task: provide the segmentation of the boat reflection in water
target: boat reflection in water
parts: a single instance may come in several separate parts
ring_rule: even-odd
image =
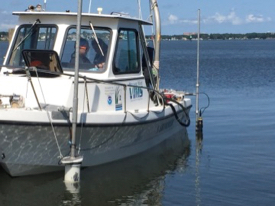
[[[179,133],[160,145],[142,154],[116,162],[96,167],[91,167],[84,169],[81,174],[81,183],[72,185],[66,184],[62,181],[63,176],[63,172],[52,173],[41,175],[15,178],[11,178],[2,170],[0,174],[0,205],[69,205],[115,205],[123,203],[138,204],[161,205],[162,196],[165,185],[165,175],[179,168],[185,168],[187,163],[187,158],[190,152],[190,143],[187,134]]]

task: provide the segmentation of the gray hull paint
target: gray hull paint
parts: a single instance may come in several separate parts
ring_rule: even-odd
[[[94,166],[122,159],[145,151],[157,145],[180,131],[188,139],[186,129],[179,124],[173,115],[159,121],[139,124],[123,125],[105,125],[107,126],[86,125],[77,129],[78,137],[77,147],[81,147],[80,154],[84,156],[83,167]],[[26,125],[12,123],[8,124],[0,124],[0,154],[2,154],[0,161],[4,169],[12,176],[17,176],[30,175],[50,172],[64,169],[64,166],[60,165],[60,157],[57,144],[50,126],[42,125]],[[71,130],[69,125],[55,126],[56,134],[62,155],[65,156],[69,155]]]

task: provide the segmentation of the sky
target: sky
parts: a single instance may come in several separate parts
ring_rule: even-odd
[[[201,21],[200,28],[201,33],[245,33],[256,32],[260,33],[267,32],[275,32],[275,0],[265,0],[263,1],[255,0],[172,0],[158,0],[162,27],[162,35],[178,35],[191,32],[197,32],[198,24],[198,11],[200,8],[200,17]],[[89,8],[92,13],[97,12],[97,7],[102,7],[105,14],[109,14],[112,12],[123,12],[135,17],[139,17],[138,0],[83,0],[83,12],[89,12]],[[0,11],[0,31],[7,31],[9,28],[13,28],[17,21],[17,17],[12,15],[12,11],[23,11],[30,5],[35,5],[39,4],[43,5],[45,0],[1,0]],[[68,10],[76,12],[77,10],[78,0],[46,0],[46,7],[47,11],[63,11]],[[141,10],[143,19],[148,19],[150,14],[148,4],[149,0],[140,0],[141,4]],[[89,6],[91,2],[91,8]]]

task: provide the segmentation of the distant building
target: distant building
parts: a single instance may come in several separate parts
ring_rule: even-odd
[[[184,36],[197,35],[197,33],[193,32],[187,32],[183,33]]]

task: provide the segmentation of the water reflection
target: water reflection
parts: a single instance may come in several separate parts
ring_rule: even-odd
[[[196,205],[199,206],[201,205],[201,194],[200,177],[200,161],[202,150],[203,145],[202,138],[198,137],[197,136],[196,143],[196,162],[195,179],[195,183],[196,199]]]
[[[185,159],[189,156],[190,148],[189,139],[184,139],[182,133],[174,136],[174,138],[166,142],[146,153],[117,162],[92,168],[86,168],[81,171],[81,182],[77,185],[63,183],[64,172],[60,172],[49,174],[29,177],[11,178],[4,172],[0,170],[0,205],[26,205],[30,206],[35,205],[57,205],[61,206],[74,205],[119,205],[123,204],[130,205],[161,205],[162,195],[165,188],[165,175],[175,170],[180,167],[186,167]]]

